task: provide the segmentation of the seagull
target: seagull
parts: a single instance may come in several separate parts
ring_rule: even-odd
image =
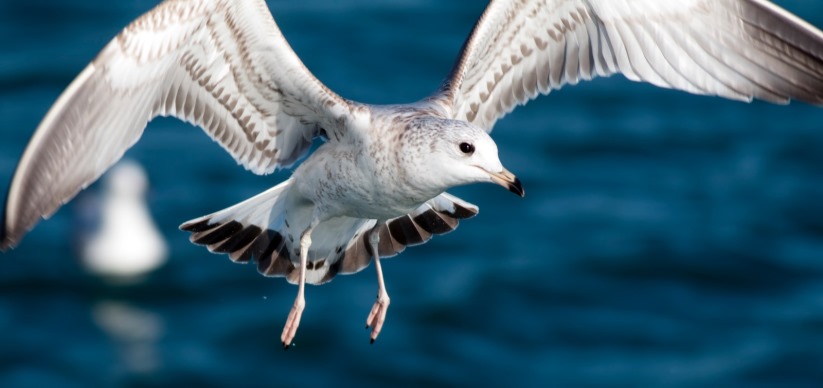
[[[89,272],[120,283],[132,283],[165,263],[168,253],[167,244],[158,230],[152,218],[144,198],[148,185],[148,179],[144,170],[139,164],[133,161],[124,160],[118,163],[106,174],[104,188],[100,203],[95,205],[100,207],[99,227],[83,239],[80,251],[82,262]]]
[[[247,169],[260,175],[291,166],[307,154],[315,137],[326,141],[297,166],[289,179],[246,201],[181,225],[182,230],[191,232],[191,241],[240,263],[254,262],[262,275],[283,277],[299,286],[280,339],[287,350],[293,341],[305,306],[304,284],[323,284],[338,274],[356,273],[374,261],[378,286],[377,298],[365,322],[373,343],[381,331],[390,302],[379,261],[456,228],[459,221],[477,215],[478,207],[446,193],[451,187],[480,182],[496,183],[522,197],[522,183],[499,162],[497,146],[489,135],[497,120],[528,101],[569,84],[615,74],[662,87],[744,101],[755,99],[784,104],[793,99],[823,106],[823,32],[767,0],[492,0],[474,27],[445,81],[428,98],[408,104],[384,106],[360,103],[339,96],[312,75],[289,46],[263,0],[167,0],[133,22],[114,38],[65,90],[37,128],[18,165],[7,196],[0,248],[12,248],[42,217],[46,217],[105,172],[140,137],[149,120],[158,116],[172,116],[200,127]]]

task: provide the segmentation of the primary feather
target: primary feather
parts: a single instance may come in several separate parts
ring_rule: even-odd
[[[333,142],[345,135],[350,104],[330,91],[310,74],[282,36],[263,0],[213,0],[209,1],[166,1],[136,20],[115,37],[72,83],[49,111],[37,129],[17,168],[8,195],[1,249],[13,246],[42,217],[48,217],[60,206],[97,179],[139,139],[148,121],[157,116],[172,116],[201,127],[242,165],[256,174],[270,173],[278,167],[290,165],[307,151],[311,141],[322,130]]]
[[[661,87],[678,89],[696,94],[714,95],[737,100],[750,101],[753,97],[781,104],[796,99],[818,105],[823,103],[823,32],[766,0],[542,0],[524,1],[494,0],[487,8],[467,41],[451,75],[434,98],[449,109],[453,118],[466,120],[490,131],[498,119],[537,96],[583,80],[620,73],[631,80],[648,82]]]

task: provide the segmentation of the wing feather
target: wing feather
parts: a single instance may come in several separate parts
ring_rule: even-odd
[[[258,174],[270,173],[279,167],[290,165],[307,151],[312,139],[323,130],[332,140],[345,137],[345,122],[354,115],[351,104],[329,90],[308,71],[286,42],[263,0],[165,1],[126,27],[71,84],[55,103],[37,129],[17,167],[8,195],[0,249],[12,246],[42,217],[48,217],[80,190],[94,181],[123,155],[140,137],[148,121],[157,116],[173,116],[199,126],[246,168]]]
[[[823,32],[766,0],[687,0],[667,2],[656,0],[543,0],[521,1],[493,0],[478,21],[449,77],[434,98],[450,111],[453,118],[464,119],[490,131],[497,120],[515,108],[542,94],[583,80],[620,73],[630,80],[646,82],[662,87],[746,101],[756,98],[778,103],[795,99],[818,105],[823,104]]]
[[[230,208],[186,222],[181,226],[182,230],[191,232],[190,242],[206,246],[212,253],[227,253],[232,261],[240,263],[254,262],[262,275],[275,277],[285,277],[289,282],[297,284],[298,278],[299,253],[295,242],[288,237],[296,234],[287,223],[281,222],[282,202],[278,199],[289,184],[288,180],[279,186]],[[356,273],[369,265],[373,259],[367,234],[376,226],[376,220],[343,217],[339,217],[319,224],[312,234],[314,241],[309,250],[306,281],[310,284],[322,284],[332,280],[336,275]],[[479,213],[476,206],[443,192],[410,213],[387,221],[379,227],[380,242],[378,248],[381,257],[391,257],[397,255],[409,246],[420,245],[430,240],[434,235],[447,233],[457,228],[460,220],[470,218]]]

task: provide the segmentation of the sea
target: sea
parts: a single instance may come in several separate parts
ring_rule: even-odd
[[[527,196],[521,199],[495,185],[479,184],[456,188],[451,193],[479,206],[481,212],[454,231],[382,262],[391,302],[383,332],[373,345],[364,326],[378,288],[373,267],[306,290],[307,305],[293,348],[283,351],[279,336],[298,288],[279,278],[260,277],[253,265],[239,265],[190,243],[179,224],[237,203],[287,179],[290,169],[262,177],[245,170],[201,130],[172,119],[155,119],[126,157],[144,166],[152,186],[146,200],[171,254],[163,267],[132,282],[114,282],[87,272],[78,258],[77,199],[37,225],[14,250],[0,254],[0,387],[262,386],[808,387],[823,386],[823,109],[800,103],[785,106],[701,97],[628,81],[619,75],[558,90],[514,111],[499,122],[492,133],[504,164],[521,179]],[[268,0],[268,5],[288,41],[313,74],[341,96],[366,103],[393,104],[421,100],[438,88],[487,2],[478,0]],[[24,149],[43,116],[64,89],[105,44],[128,23],[157,4],[157,0],[1,0],[0,11],[0,192],[5,192]],[[776,2],[819,27],[823,26],[823,0],[780,0]],[[95,183],[80,195],[101,190]]]

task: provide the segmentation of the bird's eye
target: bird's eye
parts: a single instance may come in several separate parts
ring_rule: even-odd
[[[475,147],[472,144],[463,142],[459,146],[461,151],[465,154],[471,154],[475,151]]]

